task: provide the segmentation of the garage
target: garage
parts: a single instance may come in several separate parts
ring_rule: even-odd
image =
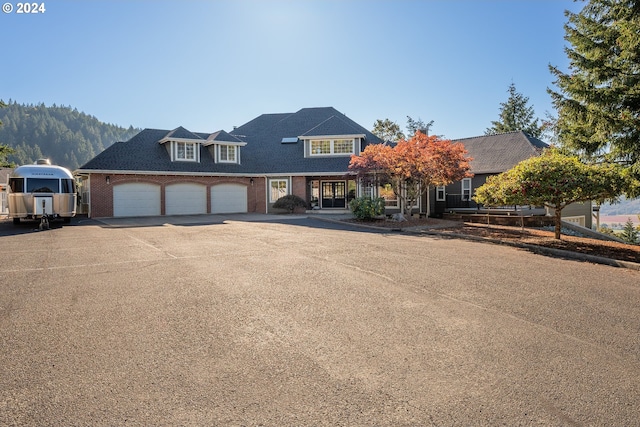
[[[246,185],[228,183],[226,184],[219,184],[211,187],[211,213],[247,213],[247,189]]]
[[[123,184],[114,185],[113,190],[113,214],[115,217],[138,216],[156,216],[161,214],[161,193],[159,185],[144,183],[125,183]]]
[[[178,215],[203,214],[207,214],[206,186],[194,183],[178,183],[167,185],[165,189],[165,211],[166,215]]]

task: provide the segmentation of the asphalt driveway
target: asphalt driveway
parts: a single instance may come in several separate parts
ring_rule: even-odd
[[[640,272],[543,256],[509,247],[429,236],[376,232],[299,217],[245,216],[106,221],[78,220],[70,225],[36,233],[31,226],[0,223],[0,425],[233,425],[238,426],[329,425],[637,425],[640,392]]]

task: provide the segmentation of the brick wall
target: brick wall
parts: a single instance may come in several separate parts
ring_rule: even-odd
[[[170,184],[181,183],[198,183],[206,186],[207,202],[207,212],[211,212],[211,204],[210,195],[212,186],[224,183],[238,183],[247,187],[247,206],[248,212],[265,213],[266,205],[265,182],[265,178],[233,177],[210,177],[166,175],[141,175],[107,174],[91,174],[89,185],[90,189],[90,216],[95,217],[113,217],[113,187],[118,184],[129,183],[149,183],[159,185],[161,189],[161,214],[165,215],[165,187]],[[109,176],[109,183],[106,182]]]
[[[292,179],[292,184],[291,193],[300,197],[304,200],[308,200],[307,193],[306,177],[294,176]]]

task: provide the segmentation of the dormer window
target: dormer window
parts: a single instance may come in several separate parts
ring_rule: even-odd
[[[354,139],[328,139],[326,140],[310,140],[310,146],[311,150],[310,153],[312,156],[317,155],[347,155],[354,154]]]
[[[187,130],[182,127],[178,127],[157,142],[164,145],[169,155],[172,162],[176,161],[187,162],[200,162],[200,147],[204,141],[201,137]]]
[[[176,152],[176,160],[191,161],[196,161],[196,143],[180,142],[175,142]]]
[[[337,139],[333,141],[333,154],[354,154],[354,139]]]
[[[316,140],[311,142],[311,155],[327,155],[331,154],[331,140]]]
[[[236,153],[237,147],[234,145],[219,145],[219,162],[224,163],[237,163],[237,157]]]
[[[359,147],[361,139],[364,135],[356,135],[353,138],[350,134],[345,136],[329,137],[309,137],[305,138],[305,157],[343,156],[347,157],[353,154],[358,154],[360,150]]]

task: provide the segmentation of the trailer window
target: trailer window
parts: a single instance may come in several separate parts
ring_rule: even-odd
[[[9,181],[9,185],[12,193],[22,193],[24,190],[24,178],[10,178]]]
[[[27,178],[27,193],[59,193],[59,179],[35,178]]]
[[[75,193],[75,180],[71,179],[61,179],[61,193]]]

